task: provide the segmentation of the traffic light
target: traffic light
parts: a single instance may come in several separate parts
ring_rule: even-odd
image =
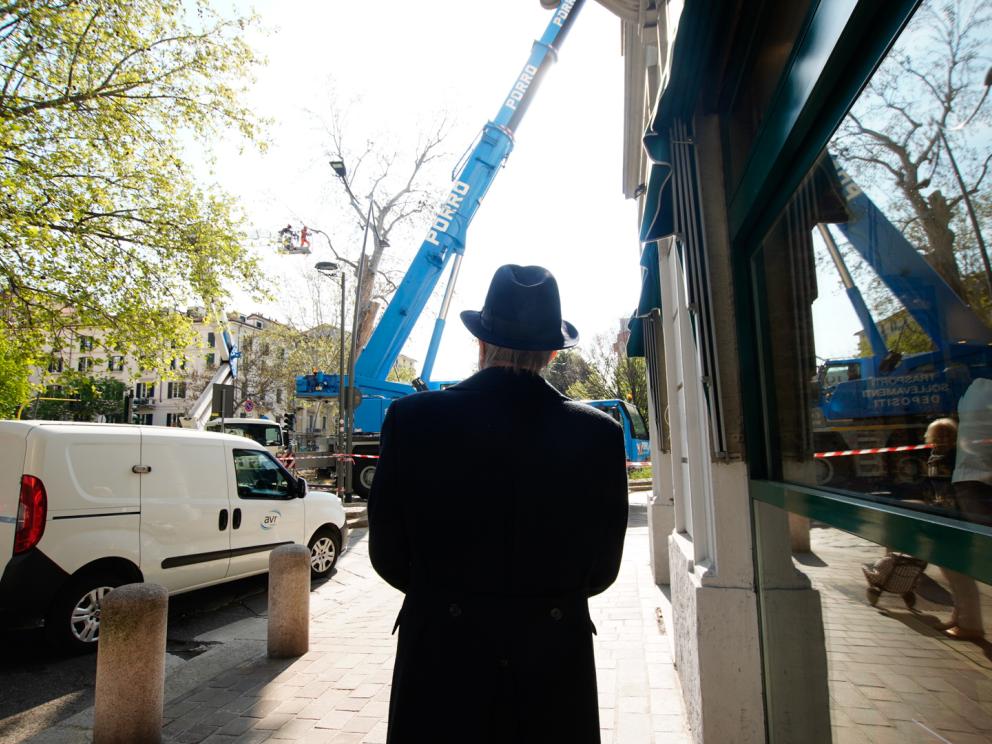
[[[291,432],[295,430],[295,413],[287,412],[283,414],[283,423],[286,430]]]

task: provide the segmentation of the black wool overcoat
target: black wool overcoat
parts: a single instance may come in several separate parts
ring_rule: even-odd
[[[389,711],[389,744],[586,744],[600,741],[595,666],[587,598],[606,589],[618,575],[627,520],[627,486],[622,431],[608,415],[567,398],[538,376],[491,367],[444,391],[417,393],[392,403],[383,427],[380,459],[368,503],[371,565],[387,582],[406,594],[397,622],[399,633]]]

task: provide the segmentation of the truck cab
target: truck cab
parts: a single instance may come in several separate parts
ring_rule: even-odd
[[[279,423],[270,419],[252,418],[216,418],[209,421],[206,426],[206,430],[211,432],[224,433],[245,437],[261,445],[273,455],[280,454],[288,445],[288,435]]]
[[[649,433],[642,416],[637,409],[631,403],[618,399],[603,399],[601,400],[585,400],[581,402],[608,413],[621,425],[623,431],[625,451],[629,467],[633,467],[635,463],[648,463],[651,455]]]

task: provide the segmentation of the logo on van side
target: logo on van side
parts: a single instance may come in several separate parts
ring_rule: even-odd
[[[281,517],[281,513],[277,510],[273,510],[264,515],[260,525],[263,530],[269,530],[276,526],[278,518]]]

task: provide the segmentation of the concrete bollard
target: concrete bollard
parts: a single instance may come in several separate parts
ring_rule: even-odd
[[[93,744],[112,744],[132,742],[161,742],[162,733],[168,593],[164,586],[148,583],[135,583],[120,587],[107,594],[101,602],[95,697]]]
[[[268,616],[268,656],[272,658],[284,658],[300,656],[309,651],[310,551],[303,545],[293,544],[280,546],[271,551],[269,559]]]

